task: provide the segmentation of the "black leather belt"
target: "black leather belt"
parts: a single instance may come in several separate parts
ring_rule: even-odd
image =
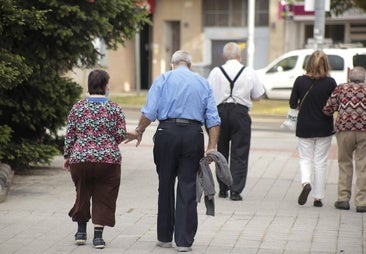
[[[195,124],[202,125],[200,121],[187,119],[179,118],[170,118],[168,119],[159,121],[162,123],[171,123],[188,124]]]

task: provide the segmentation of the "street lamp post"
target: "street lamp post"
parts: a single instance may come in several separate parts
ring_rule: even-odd
[[[324,44],[325,24],[325,0],[316,0],[314,4],[315,10],[315,17],[313,34],[315,42],[315,49],[319,49],[319,50],[323,49]]]

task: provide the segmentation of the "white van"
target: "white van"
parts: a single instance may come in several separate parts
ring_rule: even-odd
[[[307,59],[314,51],[313,49],[302,49],[300,50],[291,51],[281,56],[275,60],[266,67],[262,69],[257,70],[258,75],[264,86],[267,98],[272,99],[289,99],[294,81],[299,76],[305,74],[305,70]],[[366,69],[366,48],[349,48],[345,49],[335,48],[322,49],[327,54],[332,70],[330,73],[332,77],[336,80],[337,85],[348,81],[348,71],[355,66],[362,66]]]

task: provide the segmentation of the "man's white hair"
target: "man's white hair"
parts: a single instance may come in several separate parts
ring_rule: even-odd
[[[189,66],[191,65],[192,59],[191,61],[191,56],[187,51],[183,50],[178,50],[172,55],[171,62],[174,65],[176,65],[180,63],[180,62],[184,62]]]
[[[350,69],[349,78],[351,82],[354,82],[365,83],[366,76],[365,75],[366,73],[364,68],[360,66],[356,66],[358,67],[354,67],[351,71]]]
[[[226,43],[223,49],[223,57],[228,60],[232,59],[236,59],[240,58],[241,54],[241,52],[240,48],[238,44],[233,42]]]

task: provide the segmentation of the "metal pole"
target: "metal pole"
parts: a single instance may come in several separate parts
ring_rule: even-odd
[[[255,49],[254,42],[254,38],[255,18],[255,0],[249,0],[248,3],[248,29],[247,48],[247,66],[253,67],[254,63],[254,55]]]
[[[315,12],[314,31],[315,49],[315,50],[319,49],[323,49],[324,44],[325,24],[325,0],[316,0],[315,3],[314,8],[315,6]]]

